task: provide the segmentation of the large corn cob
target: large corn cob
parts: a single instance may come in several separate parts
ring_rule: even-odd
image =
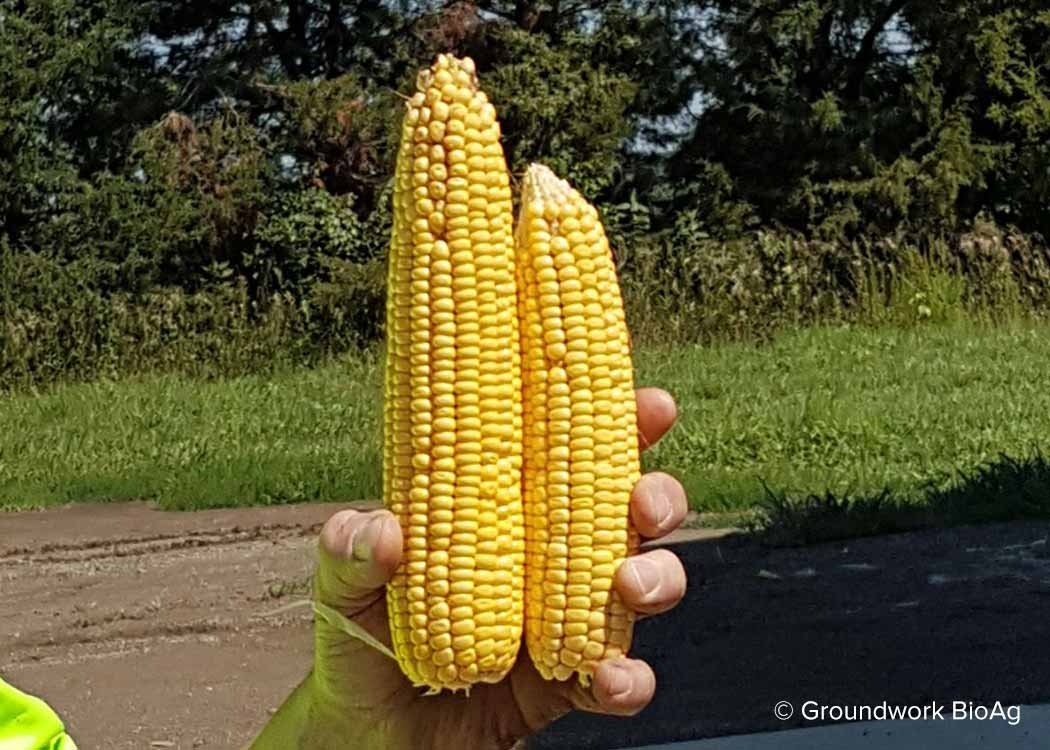
[[[387,507],[399,518],[405,539],[403,560],[387,589],[393,647],[404,672],[416,685],[456,689],[503,678],[516,658],[523,625],[524,524],[521,501],[522,403],[510,183],[494,109],[478,86],[472,61],[441,55],[433,67],[420,73],[404,119],[395,180],[394,223],[389,262],[384,430],[384,496]]]
[[[523,486],[526,526],[526,641],[532,660],[544,678],[566,680],[575,672],[586,685],[600,660],[626,654],[630,644],[633,618],[612,586],[616,567],[638,547],[637,535],[629,522],[629,495],[640,474],[630,345],[614,263],[597,211],[566,183],[542,165],[532,165],[526,173],[517,230],[517,262],[525,408]]]

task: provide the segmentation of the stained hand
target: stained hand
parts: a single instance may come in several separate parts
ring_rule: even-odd
[[[367,750],[504,750],[573,709],[628,716],[643,709],[653,697],[656,684],[654,673],[645,661],[623,658],[601,662],[589,689],[581,687],[577,681],[547,682],[534,669],[523,645],[512,673],[500,683],[477,685],[468,696],[456,694],[425,696],[406,679],[395,662],[378,650],[320,618],[316,623],[314,669],[251,746],[257,750],[300,748],[312,750],[352,748]],[[390,643],[384,587],[398,565],[402,551],[402,534],[396,518],[387,511],[362,512],[347,510],[335,514],[322,529],[315,595],[320,602],[337,610],[385,644]],[[642,616],[657,614],[675,606],[685,593],[686,575],[678,558],[668,550],[658,549],[635,555],[619,567],[614,583],[626,605]],[[688,505],[681,485],[665,473],[644,474],[631,495],[631,521],[644,538],[660,538],[673,530],[684,520]],[[640,444],[643,449],[654,445],[673,423],[677,412],[671,396],[658,389],[640,389],[637,393]]]

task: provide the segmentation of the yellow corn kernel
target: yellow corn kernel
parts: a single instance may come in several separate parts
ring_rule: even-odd
[[[485,94],[480,91],[472,62],[441,54],[431,68],[420,73],[404,119],[395,178],[388,280],[384,412],[384,501],[401,523],[405,539],[403,560],[386,590],[393,646],[402,670],[416,685],[437,689],[467,689],[476,682],[498,682],[512,666],[519,648],[524,618],[524,523],[521,499],[522,431],[521,377],[509,176],[499,143],[499,128]],[[478,166],[462,158],[473,147],[488,155]]]
[[[525,413],[524,425],[523,494],[526,530],[526,643],[534,665],[546,679],[568,680],[574,673],[586,685],[600,660],[625,655],[630,645],[633,617],[613,588],[613,572],[623,560],[638,550],[638,537],[629,520],[629,494],[640,476],[635,400],[629,338],[614,262],[596,210],[565,182],[544,166],[534,164],[526,172],[516,239]]]

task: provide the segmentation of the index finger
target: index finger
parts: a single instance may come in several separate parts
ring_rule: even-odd
[[[666,433],[673,424],[677,416],[677,408],[673,397],[663,389],[651,387],[637,389],[636,393],[637,405],[637,424],[639,432],[639,449],[643,451],[652,446]]]

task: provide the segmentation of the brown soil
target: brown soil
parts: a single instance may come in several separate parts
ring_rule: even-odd
[[[655,702],[640,718],[625,720],[574,716],[560,722],[532,744],[538,748],[609,748],[785,727],[770,715],[776,700],[818,700],[841,703],[959,699],[1036,703],[1050,700],[1050,650],[1045,647],[1050,616],[1050,556],[1047,524],[1022,523],[860,540],[801,549],[765,549],[747,539],[704,531],[678,538],[675,548],[686,562],[691,584],[685,603],[674,612],[639,626],[636,653],[652,662],[662,685]],[[321,505],[176,514],[157,511],[143,505],[104,505],[0,515],[0,675],[26,690],[41,695],[57,709],[84,750],[148,748],[243,748],[308,668],[311,649],[308,611],[266,615],[306,593],[318,528],[339,506]]]
[[[311,654],[310,617],[305,610],[264,616],[306,593],[318,530],[338,506],[320,505],[176,514],[160,512],[140,504],[73,507],[0,516],[0,675],[21,688],[45,697],[63,716],[72,735],[85,748],[235,748],[247,743],[288,691],[306,672]]]

